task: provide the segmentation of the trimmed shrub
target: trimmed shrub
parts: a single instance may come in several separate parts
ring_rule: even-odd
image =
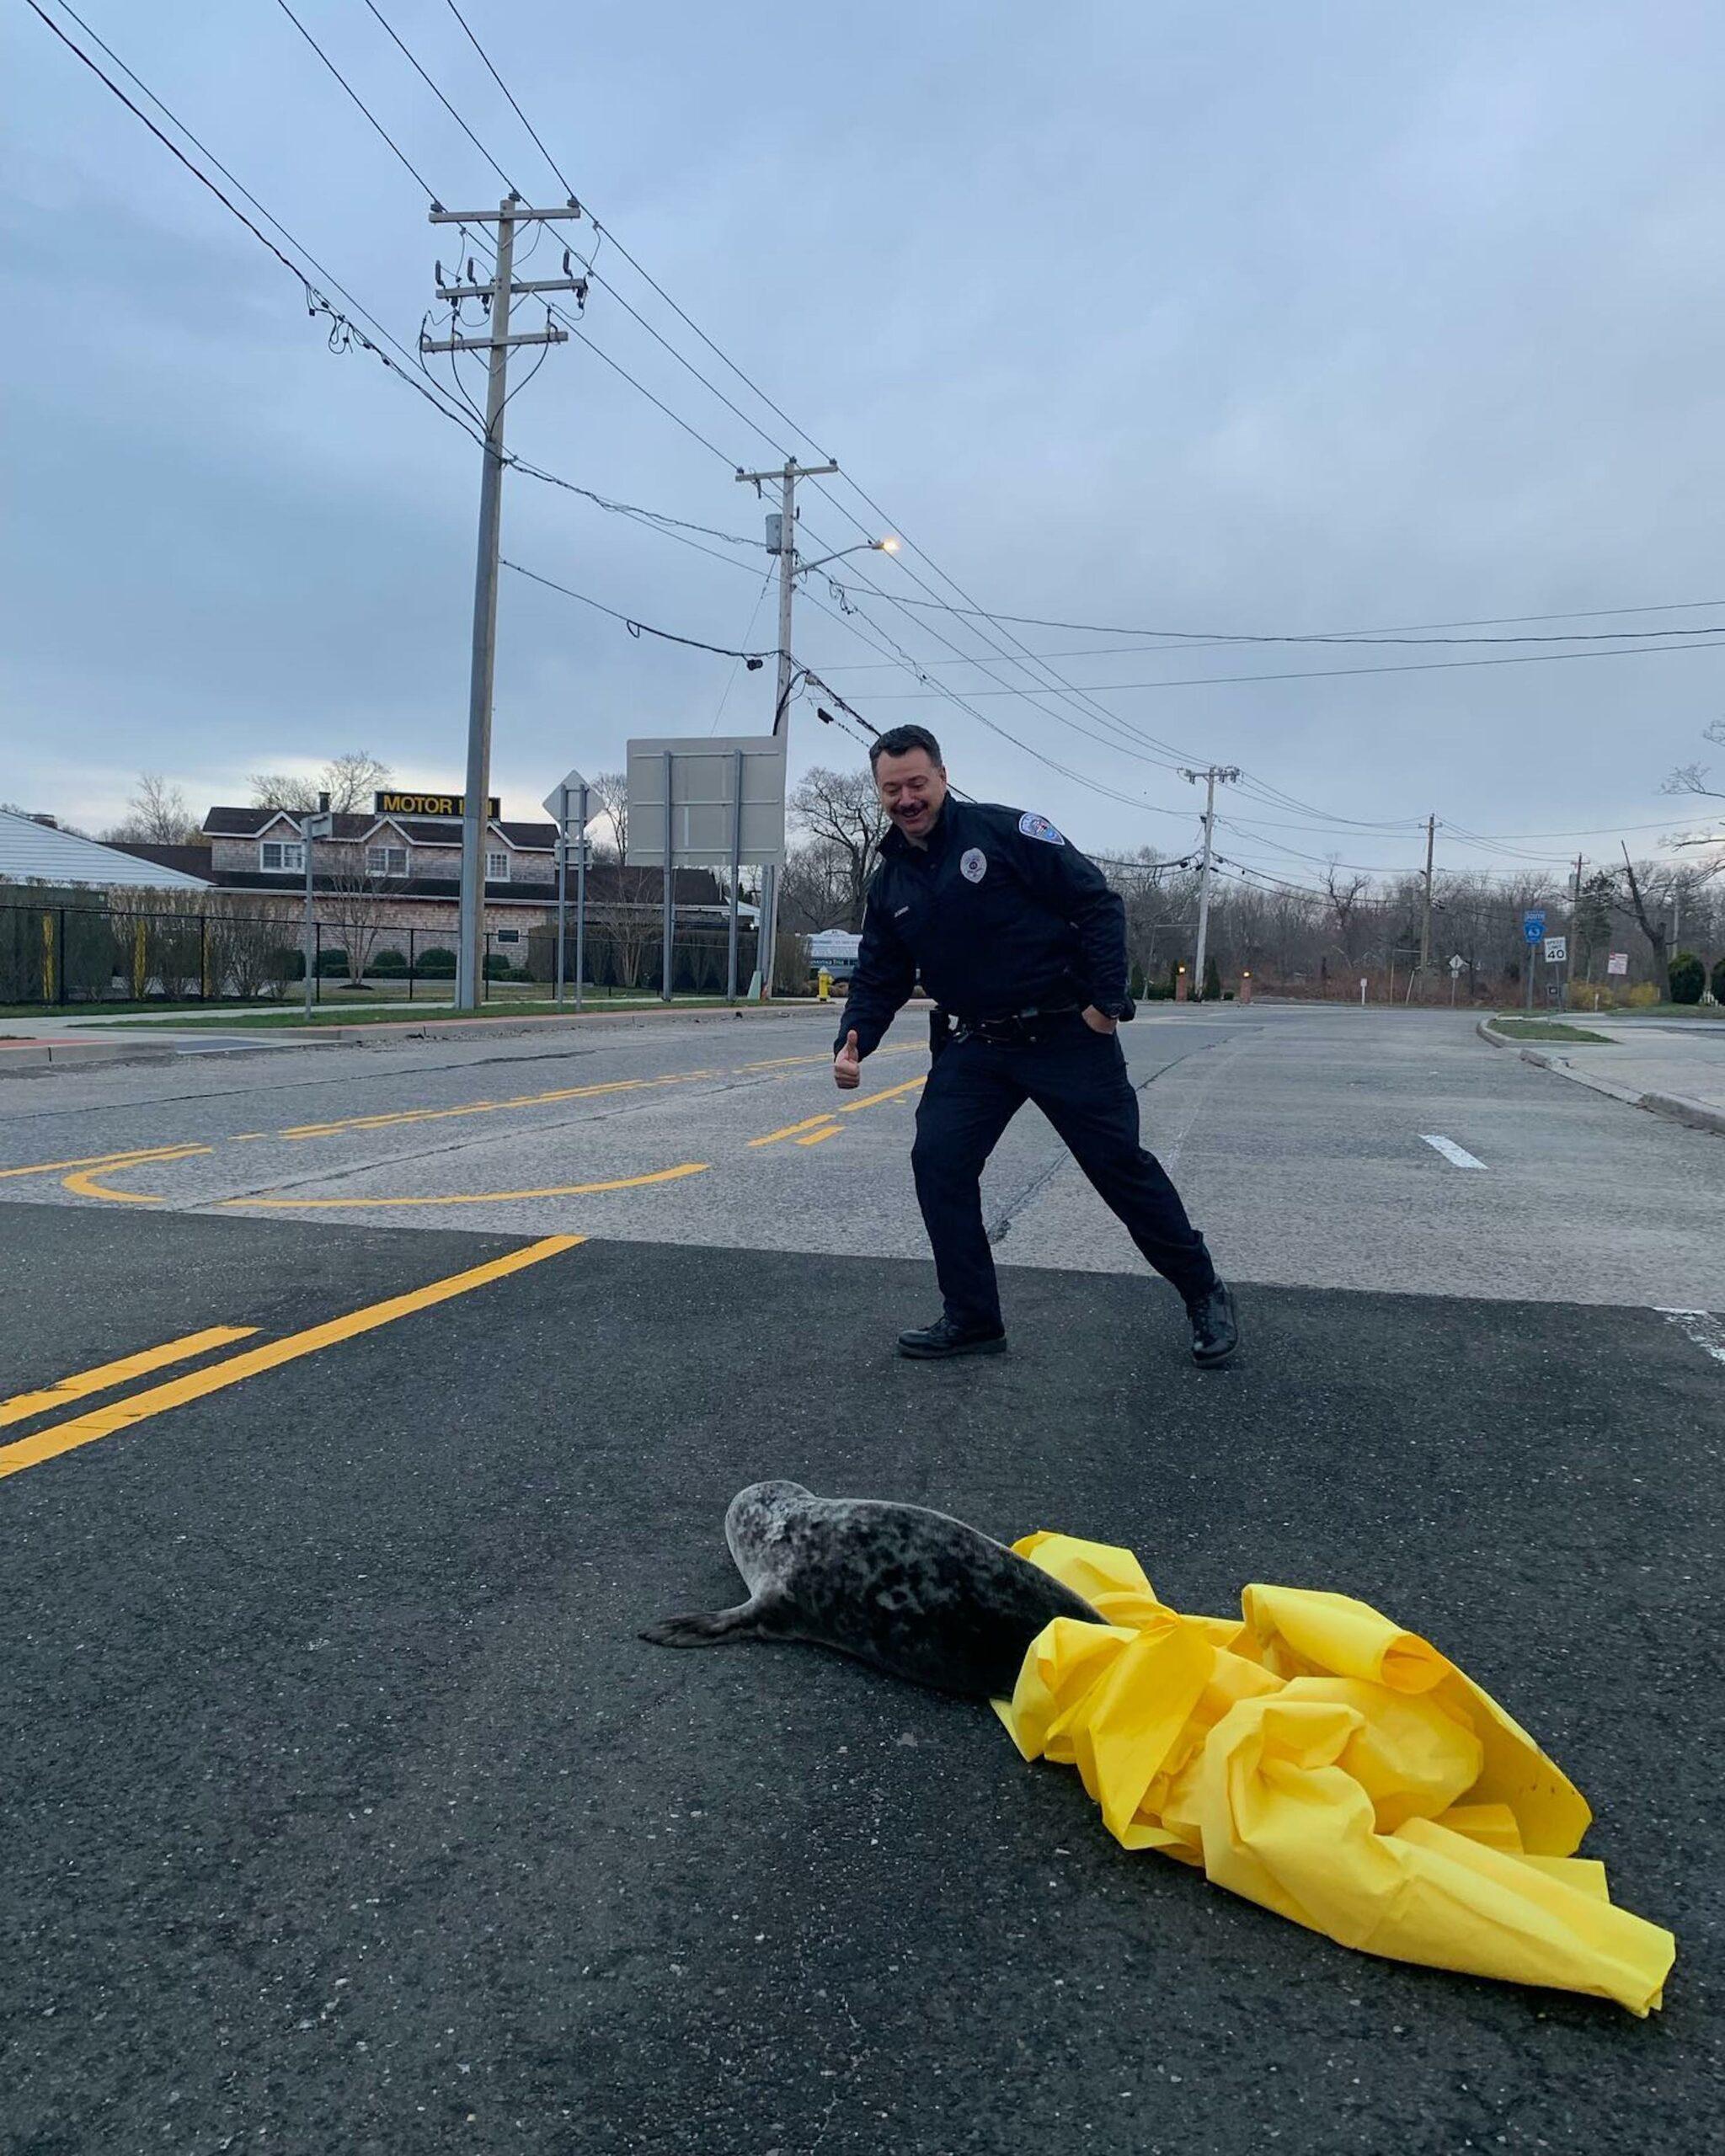
[[[403,977],[409,969],[406,954],[398,949],[385,948],[376,953],[366,969],[368,976]]]
[[[1711,982],[1712,991],[1717,1001],[1725,1004],[1725,956],[1722,956],[1715,963],[1712,970]]]
[[[458,970],[455,952],[442,947],[433,947],[418,953],[414,970],[419,977],[430,979],[453,979]]]
[[[483,963],[484,977],[489,979],[507,979],[512,977],[511,963],[508,957],[499,953],[487,953]]]
[[[1698,1005],[1706,980],[1706,970],[1702,961],[1694,953],[1685,951],[1677,953],[1669,963],[1670,999],[1677,1005]]]
[[[349,954],[344,947],[326,946],[317,953],[316,972],[320,978],[340,977],[347,978],[350,972]]]
[[[1642,982],[1630,989],[1625,1000],[1631,1009],[1647,1009],[1655,1006],[1661,1001],[1658,987],[1651,982]]]
[[[1214,954],[1207,956],[1204,972],[1201,995],[1204,1001],[1221,1000],[1221,985],[1218,964]]]

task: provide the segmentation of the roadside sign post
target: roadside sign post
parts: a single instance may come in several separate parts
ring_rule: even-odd
[[[728,944],[728,994],[735,1001],[738,986],[741,865],[745,861],[763,868],[782,862],[785,853],[786,747],[782,735],[631,739],[627,744],[627,786],[630,808],[626,865],[660,867],[665,878],[662,996],[670,1001],[675,870],[679,866],[730,873],[731,884]],[[758,926],[763,948],[770,918],[764,896]]]
[[[673,1001],[673,970],[675,906],[674,882],[675,855],[674,835],[674,797],[676,756],[669,748],[663,755],[664,778],[665,834],[663,856],[663,938],[661,1000],[668,1005]]]
[[[304,969],[304,1013],[307,1021],[311,1020],[316,992],[317,942],[313,909],[313,840],[333,837],[334,818],[328,810],[328,794],[322,795],[318,811],[305,813],[300,819],[305,880],[303,939]]]
[[[1451,1008],[1455,1006],[1459,979],[1466,963],[1460,954],[1453,954],[1449,962],[1449,968],[1451,981]]]
[[[1546,916],[1542,911],[1530,910],[1523,915],[1523,927],[1526,947],[1526,1009],[1530,1016],[1533,1010],[1533,974],[1535,950],[1545,937]]]
[[[728,932],[727,999],[729,1003],[734,1004],[739,995],[740,887],[743,786],[743,753],[740,749],[734,751],[732,776],[732,810]]]
[[[564,1008],[566,985],[566,955],[569,813],[572,797],[578,803],[576,851],[577,879],[577,929],[575,1001],[578,1011],[584,1007],[586,833],[589,819],[589,787],[583,776],[573,769],[542,804],[557,822],[558,909],[555,967],[555,1006],[560,1011]]]
[[[1366,1005],[1368,985],[1368,976],[1360,976],[1359,981],[1361,1008]]]

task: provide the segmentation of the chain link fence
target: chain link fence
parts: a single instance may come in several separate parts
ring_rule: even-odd
[[[95,1005],[268,1005],[296,1002],[303,995],[306,974],[303,910],[287,902],[271,907],[216,895],[177,905],[159,893],[115,894],[36,887],[0,887],[0,1006],[61,1010]],[[359,938],[321,922],[312,931],[313,1002],[451,1001],[457,964],[454,929],[369,925]],[[658,995],[662,979],[662,917],[657,906],[594,909],[585,937],[585,985],[600,995]],[[494,928],[486,937],[483,999],[546,996],[556,974],[555,927]],[[680,911],[673,927],[673,993],[723,998],[727,987],[728,947],[725,927]],[[805,992],[806,941],[781,937],[780,977],[793,995]],[[740,980],[745,990],[756,965],[756,937],[745,926],[740,937]],[[575,938],[572,923],[564,954],[568,986],[574,987]],[[356,964],[350,941],[364,945]]]

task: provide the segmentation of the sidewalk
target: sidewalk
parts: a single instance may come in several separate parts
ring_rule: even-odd
[[[1565,1013],[1562,1022],[1604,1036],[1602,1043],[1522,1042],[1498,1032],[1492,1018],[1482,1020],[1477,1030],[1487,1042],[1519,1051],[1521,1059],[1626,1102],[1696,1127],[1725,1134],[1725,1021],[1632,1018]]]

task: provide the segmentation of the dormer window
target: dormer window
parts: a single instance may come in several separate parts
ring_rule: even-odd
[[[409,872],[408,850],[405,846],[385,845],[367,846],[366,851],[366,873],[371,875],[390,878],[406,877]]]
[[[486,881],[490,882],[506,882],[510,880],[510,857],[508,851],[488,851],[486,857]]]
[[[264,873],[303,874],[305,867],[304,847],[301,841],[263,841],[260,844],[260,868]]]

